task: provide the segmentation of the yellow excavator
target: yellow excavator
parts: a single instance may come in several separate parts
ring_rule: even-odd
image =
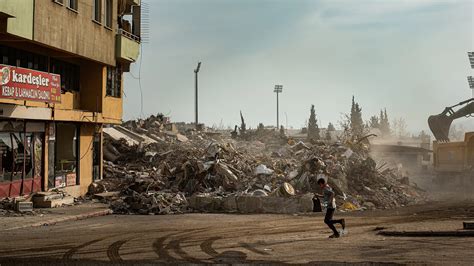
[[[474,132],[465,133],[464,141],[450,141],[449,136],[449,130],[453,121],[458,118],[474,116],[474,98],[472,98],[452,106],[445,108],[443,112],[437,115],[433,115],[428,118],[428,124],[436,140],[433,143],[433,155],[434,169],[437,173],[438,178],[435,180],[442,184],[448,182],[454,182],[458,185],[474,185]]]

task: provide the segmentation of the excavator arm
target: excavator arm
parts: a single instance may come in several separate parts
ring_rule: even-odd
[[[453,121],[456,119],[474,114],[474,97],[465,101],[459,103],[450,107],[446,107],[443,112],[437,115],[433,115],[428,118],[428,124],[433,134],[438,141],[445,142],[449,142],[449,130]],[[456,111],[452,109],[459,106],[464,106]]]

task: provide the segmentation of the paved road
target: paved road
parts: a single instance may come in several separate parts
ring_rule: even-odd
[[[247,262],[307,263],[350,262],[370,263],[377,262],[406,263],[451,263],[473,264],[474,238],[445,237],[441,238],[397,238],[383,237],[376,234],[381,227],[396,230],[455,230],[462,227],[462,221],[474,218],[474,202],[465,202],[454,205],[433,204],[396,210],[343,214],[337,212],[337,216],[344,217],[348,220],[349,234],[339,239],[328,239],[329,232],[323,223],[321,215],[254,215],[194,214],[163,216],[106,216],[48,226],[3,232],[0,243],[0,265],[18,262],[28,262],[35,265],[54,263],[74,264],[79,263],[97,264],[103,262],[135,263],[139,262],[174,263]]]

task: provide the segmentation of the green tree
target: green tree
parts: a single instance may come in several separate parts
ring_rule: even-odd
[[[362,110],[359,105],[359,104],[355,102],[355,99],[353,95],[352,100],[352,104],[350,116],[350,126],[352,134],[357,137],[361,137],[363,134],[364,128],[364,124],[362,118]]]
[[[308,140],[319,140],[320,138],[320,132],[317,122],[314,105],[311,105],[310,116],[308,123],[308,132],[307,136]]]
[[[369,127],[375,129],[375,128],[379,129],[380,127],[379,118],[376,116],[372,116],[369,121]]]

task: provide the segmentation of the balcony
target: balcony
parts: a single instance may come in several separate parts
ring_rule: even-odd
[[[7,18],[7,23],[6,32],[13,35],[32,40],[33,36],[34,12],[34,0],[0,0],[0,15]]]
[[[127,0],[127,4],[130,5],[135,5],[140,6],[141,4],[141,0]]]
[[[123,30],[119,30],[116,36],[116,56],[119,61],[124,61],[130,63],[135,62],[138,58],[140,50],[140,38],[128,32]]]

